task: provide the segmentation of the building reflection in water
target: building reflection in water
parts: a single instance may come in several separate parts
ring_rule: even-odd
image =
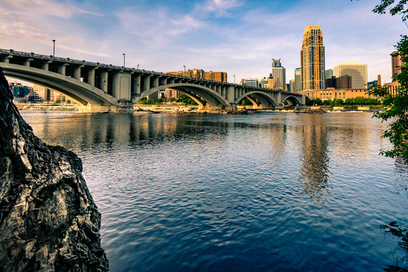
[[[328,142],[327,127],[320,125],[305,125],[302,132],[303,136],[302,146],[300,152],[300,160],[302,165],[301,168],[299,180],[303,186],[303,190],[311,199],[311,204],[324,203],[330,194],[332,188],[330,187],[329,178],[331,174],[329,168]]]

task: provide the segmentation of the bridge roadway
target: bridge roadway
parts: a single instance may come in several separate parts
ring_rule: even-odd
[[[306,97],[299,94],[276,90],[244,86],[236,84],[172,75],[165,73],[105,64],[70,59],[24,52],[20,52],[12,50],[0,49],[0,63],[5,75],[51,88],[69,96],[81,103],[81,111],[96,112],[114,112],[131,108],[143,98],[167,88],[175,89],[189,96],[198,103],[200,109],[207,110],[236,109],[239,102],[244,98],[248,98],[256,109],[272,109],[287,104],[304,106],[306,102]]]

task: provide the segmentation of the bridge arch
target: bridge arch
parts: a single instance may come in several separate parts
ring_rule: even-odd
[[[282,102],[284,105],[287,104],[294,106],[300,106],[302,104],[297,97],[290,95],[286,97],[285,97]]]
[[[229,101],[224,97],[210,88],[200,85],[188,83],[174,83],[152,88],[143,92],[132,101],[136,103],[143,98],[156,92],[169,88],[180,91],[180,92],[184,93],[190,97],[196,102],[203,108],[216,109],[223,109],[231,106],[230,105]]]
[[[262,107],[264,109],[273,108],[278,107],[278,104],[273,97],[266,93],[257,91],[252,91],[254,92],[249,92],[237,98],[234,103],[238,104],[242,99],[247,98],[254,104],[254,107],[258,108]]]
[[[113,106],[117,104],[118,100],[114,97],[105,93],[101,90],[85,82],[79,80],[72,77],[38,68],[29,67],[20,65],[5,63],[1,63],[1,66],[5,75],[37,84],[56,90],[73,98],[86,107],[88,104],[102,106]]]

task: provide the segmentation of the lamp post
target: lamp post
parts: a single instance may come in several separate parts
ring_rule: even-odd
[[[137,64],[137,69],[139,69],[139,64]]]
[[[125,68],[125,53],[123,53],[123,65]]]
[[[235,83],[235,75],[233,75],[234,81],[234,85]]]
[[[55,39],[51,41],[53,41],[53,57],[55,57],[55,44],[56,40]]]
[[[184,70],[183,76],[187,76],[185,74],[186,70],[186,66],[184,65],[183,64]]]

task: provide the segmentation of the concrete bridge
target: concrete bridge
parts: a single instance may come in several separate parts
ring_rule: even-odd
[[[305,105],[306,97],[299,94],[269,89],[244,86],[240,85],[166,74],[164,73],[107,64],[96,63],[52,56],[40,55],[32,53],[0,49],[0,65],[3,69],[5,75],[27,81],[54,89],[73,98],[82,104],[81,111],[106,112],[114,112],[131,108],[143,98],[170,87],[189,96],[199,104],[200,109],[207,110],[236,109],[239,102],[244,98],[248,98],[256,109],[273,109],[287,104],[294,105]]]

